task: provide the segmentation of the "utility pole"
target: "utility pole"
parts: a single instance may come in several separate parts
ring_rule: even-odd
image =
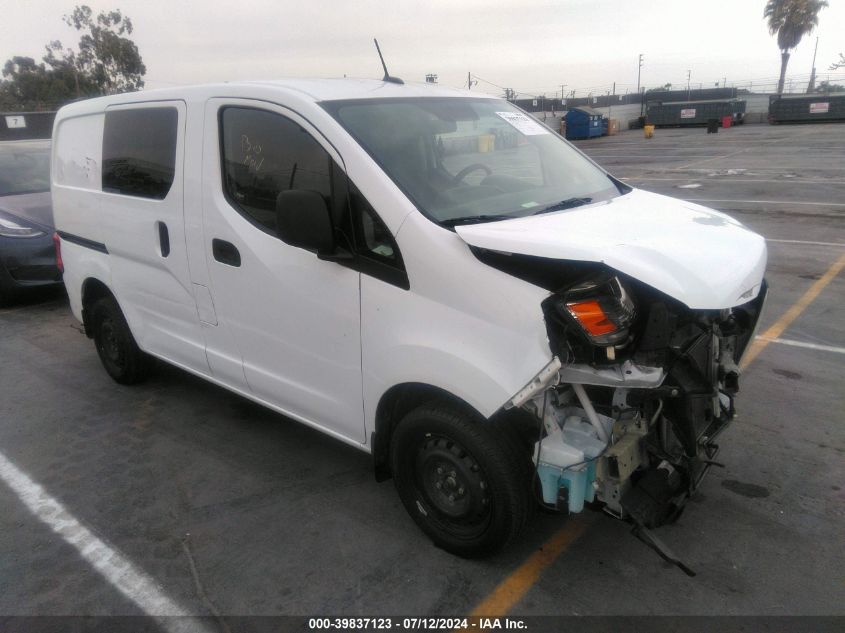
[[[642,116],[643,110],[643,98],[640,89],[641,71],[643,64],[644,58],[642,53],[639,54],[638,69],[637,92],[640,96],[641,104],[641,112],[640,116]]]
[[[638,69],[637,91],[639,94],[640,90],[641,71],[643,64],[644,58],[643,53],[639,54]]]
[[[470,90],[471,90],[472,85],[471,78],[471,72],[468,71],[467,76],[467,89]]]
[[[610,97],[610,91],[608,94],[608,119],[611,119],[612,105]],[[616,92],[615,93],[616,86],[616,82],[613,82],[613,85],[612,94],[615,98]]]
[[[811,93],[815,87],[816,67],[815,67],[818,44],[819,39],[817,35],[812,66],[811,74],[806,93]]]
[[[564,102],[565,94],[564,90],[566,86],[566,84],[562,84],[560,85],[561,89],[561,110],[565,109],[564,108]]]
[[[687,94],[687,99],[689,102],[690,98],[690,88],[691,70],[688,69],[687,88],[688,96]]]

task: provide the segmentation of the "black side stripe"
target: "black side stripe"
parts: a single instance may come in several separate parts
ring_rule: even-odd
[[[102,253],[109,254],[105,244],[62,231],[58,231],[60,238],[70,243],[76,244]]]

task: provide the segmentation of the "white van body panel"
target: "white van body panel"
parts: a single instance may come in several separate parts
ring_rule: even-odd
[[[728,215],[691,203],[636,189],[627,194],[604,202],[536,216],[457,227],[457,233],[470,245],[495,250],[558,259],[604,263],[665,293],[693,309],[719,309],[737,306],[754,299],[759,293],[767,260],[765,240]]]
[[[243,360],[243,371],[248,388],[258,397],[300,417],[334,429],[351,440],[364,443],[363,406],[361,400],[360,273],[336,263],[318,259],[314,253],[287,244],[253,225],[225,197],[221,174],[218,114],[223,107],[251,108],[283,116],[295,122],[319,142],[322,135],[303,118],[290,110],[265,101],[217,98],[207,100],[203,178],[203,231],[211,294],[220,329],[229,329]],[[211,254],[211,242],[216,239],[232,243],[240,252],[241,262],[237,267],[216,261]],[[213,371],[218,371],[222,360],[210,341],[209,358]],[[341,167],[344,162],[330,145],[324,142],[323,146]]]
[[[60,209],[62,220],[60,230],[75,234],[87,233],[91,241],[102,242],[103,233],[100,221],[100,202],[98,197],[92,194],[101,190],[101,161],[104,115],[101,111],[76,116],[56,117],[53,134],[53,154],[51,164],[51,183],[54,217],[58,217],[56,209]],[[85,280],[91,277],[111,286],[111,271],[107,255],[65,241],[63,247],[63,256],[76,264],[63,272],[63,279],[68,289],[81,289]],[[68,291],[72,314],[82,322],[82,308],[81,293]]]
[[[65,286],[68,290],[69,303],[74,316],[79,322],[83,322],[82,288],[87,280],[97,280],[112,289],[113,286],[109,256],[85,247],[62,240],[62,255],[64,261],[72,261],[73,265],[69,269],[66,265],[63,275],[63,279]]]
[[[396,237],[410,275],[411,291],[405,291],[362,274],[362,340],[365,398],[368,421],[374,419],[375,408],[382,394],[393,385],[416,382],[438,387],[464,400],[486,417],[492,415],[552,359],[540,305],[549,292],[480,263],[456,234],[434,224],[419,214],[411,214]]]
[[[167,358],[184,365],[207,371],[202,331],[198,322],[185,244],[183,203],[184,197],[183,176],[185,137],[186,106],[183,100],[163,100],[142,104],[115,104],[106,108],[106,113],[142,107],[175,109],[178,114],[175,156],[175,171],[172,184],[164,200],[158,200],[106,192],[100,193],[100,223],[110,256],[113,292],[119,297],[124,314],[140,347],[150,353]],[[160,224],[168,231],[170,250],[166,255],[162,252],[160,240]]]

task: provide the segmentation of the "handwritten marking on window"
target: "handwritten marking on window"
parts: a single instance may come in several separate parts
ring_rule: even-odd
[[[264,161],[264,157],[260,155],[262,154],[262,146],[258,143],[253,143],[246,134],[241,136],[241,149],[243,157],[242,164],[248,167],[248,169],[258,173]]]

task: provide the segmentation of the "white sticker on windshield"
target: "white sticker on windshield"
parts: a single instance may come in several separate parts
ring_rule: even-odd
[[[524,135],[534,135],[547,134],[551,133],[550,129],[539,123],[533,120],[524,114],[516,112],[496,112],[497,115],[515,128]]]

